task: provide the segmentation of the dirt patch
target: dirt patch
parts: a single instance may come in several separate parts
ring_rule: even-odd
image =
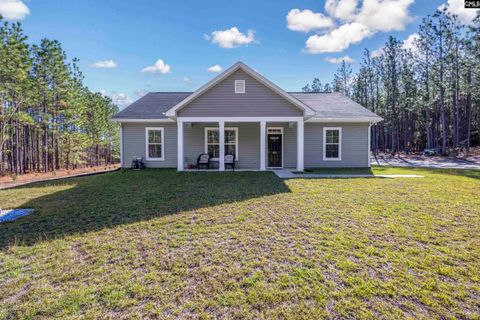
[[[9,188],[30,183],[34,182],[45,181],[64,178],[105,172],[112,171],[116,170],[120,168],[120,164],[112,164],[114,165],[100,166],[91,167],[76,169],[72,169],[68,170],[64,169],[52,172],[44,173],[32,173],[16,176],[7,175],[5,176],[0,176],[0,189]]]

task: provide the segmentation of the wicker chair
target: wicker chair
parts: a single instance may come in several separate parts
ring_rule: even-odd
[[[225,154],[224,160],[225,168],[227,168],[227,166],[230,166],[234,172],[235,168],[235,155],[231,154],[227,154],[226,156]]]
[[[207,153],[202,153],[204,154],[200,154],[197,159],[197,170],[200,169],[201,166],[206,166],[206,169],[209,169],[210,167],[210,158],[211,158],[209,154]]]

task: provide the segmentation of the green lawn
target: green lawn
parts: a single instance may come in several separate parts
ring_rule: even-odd
[[[480,171],[373,168],[374,173],[421,174],[426,178],[410,179],[303,179],[280,180],[272,173],[177,173],[172,170],[125,171],[37,184],[0,191],[0,208],[24,207],[37,209],[36,213],[13,222],[0,224],[0,319],[49,318],[213,318],[273,318],[294,319],[343,318],[480,319]]]

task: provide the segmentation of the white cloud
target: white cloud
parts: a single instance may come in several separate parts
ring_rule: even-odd
[[[0,15],[6,20],[21,20],[25,18],[30,12],[29,8],[20,0],[0,0]]]
[[[100,90],[99,92],[104,96],[111,98],[113,103],[114,103],[121,109],[125,108],[127,106],[133,102],[131,98],[126,95],[125,93],[117,92],[109,92],[105,90]]]
[[[112,60],[101,60],[92,64],[91,66],[95,68],[117,68],[117,63]]]
[[[340,52],[346,49],[352,44],[358,43],[364,39],[373,35],[372,31],[361,23],[351,23],[345,24],[324,35],[316,35],[310,36],[306,42],[306,51],[313,54]]]
[[[325,58],[325,62],[326,61],[333,64],[338,64],[343,62],[344,60],[346,63],[350,63],[354,62],[354,59],[353,59],[347,55],[343,57],[329,57]]]
[[[183,77],[183,82],[186,82],[187,83],[191,81],[192,80],[188,77]]]
[[[319,13],[314,13],[309,10],[300,11],[296,9],[291,10],[287,16],[287,21],[293,17],[298,18],[298,20],[292,20],[296,23],[286,25],[290,30],[307,32],[314,30],[331,29],[323,33],[318,33],[309,37],[306,42],[306,52],[313,54],[332,52],[340,52],[346,49],[351,45],[360,42],[366,38],[370,37],[379,32],[399,31],[404,29],[414,19],[410,16],[409,7],[415,0],[327,0],[325,4],[326,15]],[[338,26],[332,30],[331,27]],[[326,23],[322,25],[320,21]],[[329,27],[326,22],[330,23]]]
[[[149,92],[143,89],[139,89],[134,92],[134,94],[138,97],[142,97],[146,95]]]
[[[404,49],[409,50],[415,50],[416,48],[415,42],[416,44],[416,42],[419,38],[420,37],[418,33],[413,33],[403,41],[402,46]]]
[[[408,10],[410,5],[415,1],[413,0],[364,0],[361,8],[357,16],[355,17],[355,21],[363,24],[374,31],[388,32],[389,31],[403,31],[407,24],[408,24],[414,20],[410,15]]]
[[[414,33],[410,35],[402,42],[401,47],[406,50],[411,50],[415,55],[417,52],[416,42],[419,38],[420,36],[418,33]],[[372,58],[379,57],[385,53],[385,46],[384,48],[383,46],[379,48],[370,52],[370,55]]]
[[[471,24],[476,16],[476,11],[478,10],[470,9],[465,9],[464,4],[464,0],[448,0],[447,4],[442,4],[438,9],[442,10],[446,7],[448,12],[452,14],[457,15],[459,20],[463,23],[468,25]]]
[[[153,66],[148,66],[142,69],[141,71],[144,73],[156,74],[159,73],[164,74],[171,73],[170,66],[163,61],[162,59],[158,59]]]
[[[381,47],[381,48],[371,51],[370,54],[371,57],[374,58],[380,57],[384,52],[384,47]]]
[[[332,16],[339,19],[346,21],[352,21],[354,17],[357,4],[358,0],[327,0],[325,4],[325,10]]]
[[[217,64],[213,66],[212,66],[207,69],[207,71],[217,73],[221,72],[223,70],[221,66]]]
[[[299,9],[293,9],[288,12],[287,19],[287,28],[293,31],[308,32],[314,30],[319,30],[334,27],[334,20],[320,13],[315,13],[308,9],[300,11]]]
[[[240,32],[237,27],[233,27],[227,30],[219,31],[215,31],[210,34],[212,35],[204,35],[205,39],[210,41],[213,43],[218,45],[223,48],[234,48],[238,47],[242,45],[247,45],[251,43],[255,42],[254,30],[248,30],[246,35]]]

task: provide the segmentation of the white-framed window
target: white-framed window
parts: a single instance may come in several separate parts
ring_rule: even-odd
[[[341,160],[341,156],[342,134],[342,127],[323,127],[323,160],[328,161]]]
[[[235,80],[235,93],[238,94],[244,94],[245,92],[245,80]]]
[[[160,161],[164,161],[164,127],[146,127],[145,131],[146,147],[146,160]]]
[[[207,153],[215,160],[219,159],[220,146],[219,145],[219,128],[211,127],[205,127],[205,153]],[[238,127],[225,127],[224,143],[225,149],[225,154],[235,154],[235,160],[238,160],[239,156],[238,151]]]

